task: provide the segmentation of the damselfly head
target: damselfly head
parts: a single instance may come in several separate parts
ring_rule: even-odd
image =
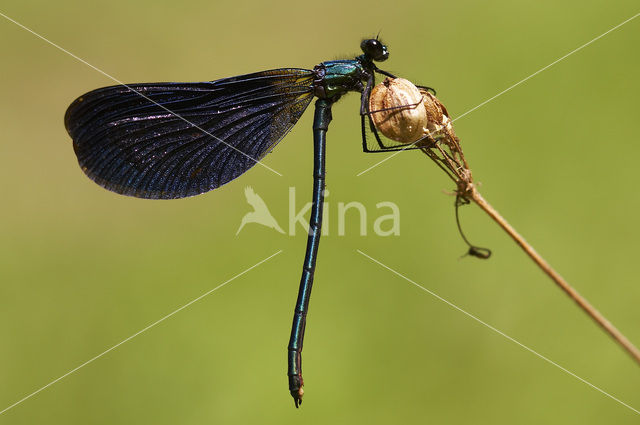
[[[383,135],[392,140],[403,143],[412,143],[421,138],[424,134],[428,124],[428,115],[423,99],[423,95],[417,87],[408,80],[400,78],[387,78],[373,88],[369,98],[369,112],[374,125]]]
[[[380,40],[376,39],[366,39],[361,42],[361,48],[365,55],[374,61],[378,61],[379,62],[384,61],[389,58],[389,53],[386,45],[383,44]]]

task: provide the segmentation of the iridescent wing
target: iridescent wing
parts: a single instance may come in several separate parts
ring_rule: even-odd
[[[313,72],[309,70],[285,68],[223,79],[211,82],[189,83],[154,83],[111,86],[92,91],[76,99],[66,111],[65,126],[72,139],[75,152],[82,170],[100,186],[121,194],[143,198],[170,199],[196,195],[216,188],[234,179],[252,167],[266,155],[296,123],[312,99]]]

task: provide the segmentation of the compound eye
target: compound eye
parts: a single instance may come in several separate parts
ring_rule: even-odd
[[[387,59],[389,54],[386,46],[382,44],[379,40],[375,39],[367,39],[362,41],[361,48],[365,55],[369,57],[375,61],[383,61]]]
[[[381,43],[378,40],[374,39],[366,39],[361,42],[361,48],[364,53],[369,56],[373,56],[373,53],[380,48]]]

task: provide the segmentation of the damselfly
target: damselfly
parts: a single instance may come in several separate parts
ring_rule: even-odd
[[[314,186],[308,240],[288,350],[289,389],[297,407],[301,403],[303,392],[301,357],[306,320],[321,232],[325,179],[326,134],[330,122],[332,105],[342,96],[350,91],[362,93],[360,111],[362,134],[362,146],[365,153],[407,149],[411,147],[381,139],[371,121],[368,101],[377,73],[394,78],[392,74],[378,68],[374,62],[385,61],[389,55],[387,47],[377,38],[363,40],[361,44],[362,54],[353,59],[322,62],[312,69],[282,68],[207,82],[185,83],[159,83],[120,85],[94,90],[76,99],[66,111],[65,126],[73,141],[73,146],[82,170],[101,187],[124,195],[155,199],[176,199],[200,194],[216,188],[236,178],[261,161],[296,123],[313,98],[317,96],[313,126],[314,154]],[[369,143],[366,135],[368,127],[376,141]]]

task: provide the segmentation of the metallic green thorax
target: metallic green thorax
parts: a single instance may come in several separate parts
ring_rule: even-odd
[[[315,78],[314,81],[314,93],[318,98],[336,100],[342,95],[350,91],[362,92],[364,88],[363,82],[371,72],[367,72],[367,61],[363,61],[361,57],[351,60],[337,60],[324,62],[314,67]]]

